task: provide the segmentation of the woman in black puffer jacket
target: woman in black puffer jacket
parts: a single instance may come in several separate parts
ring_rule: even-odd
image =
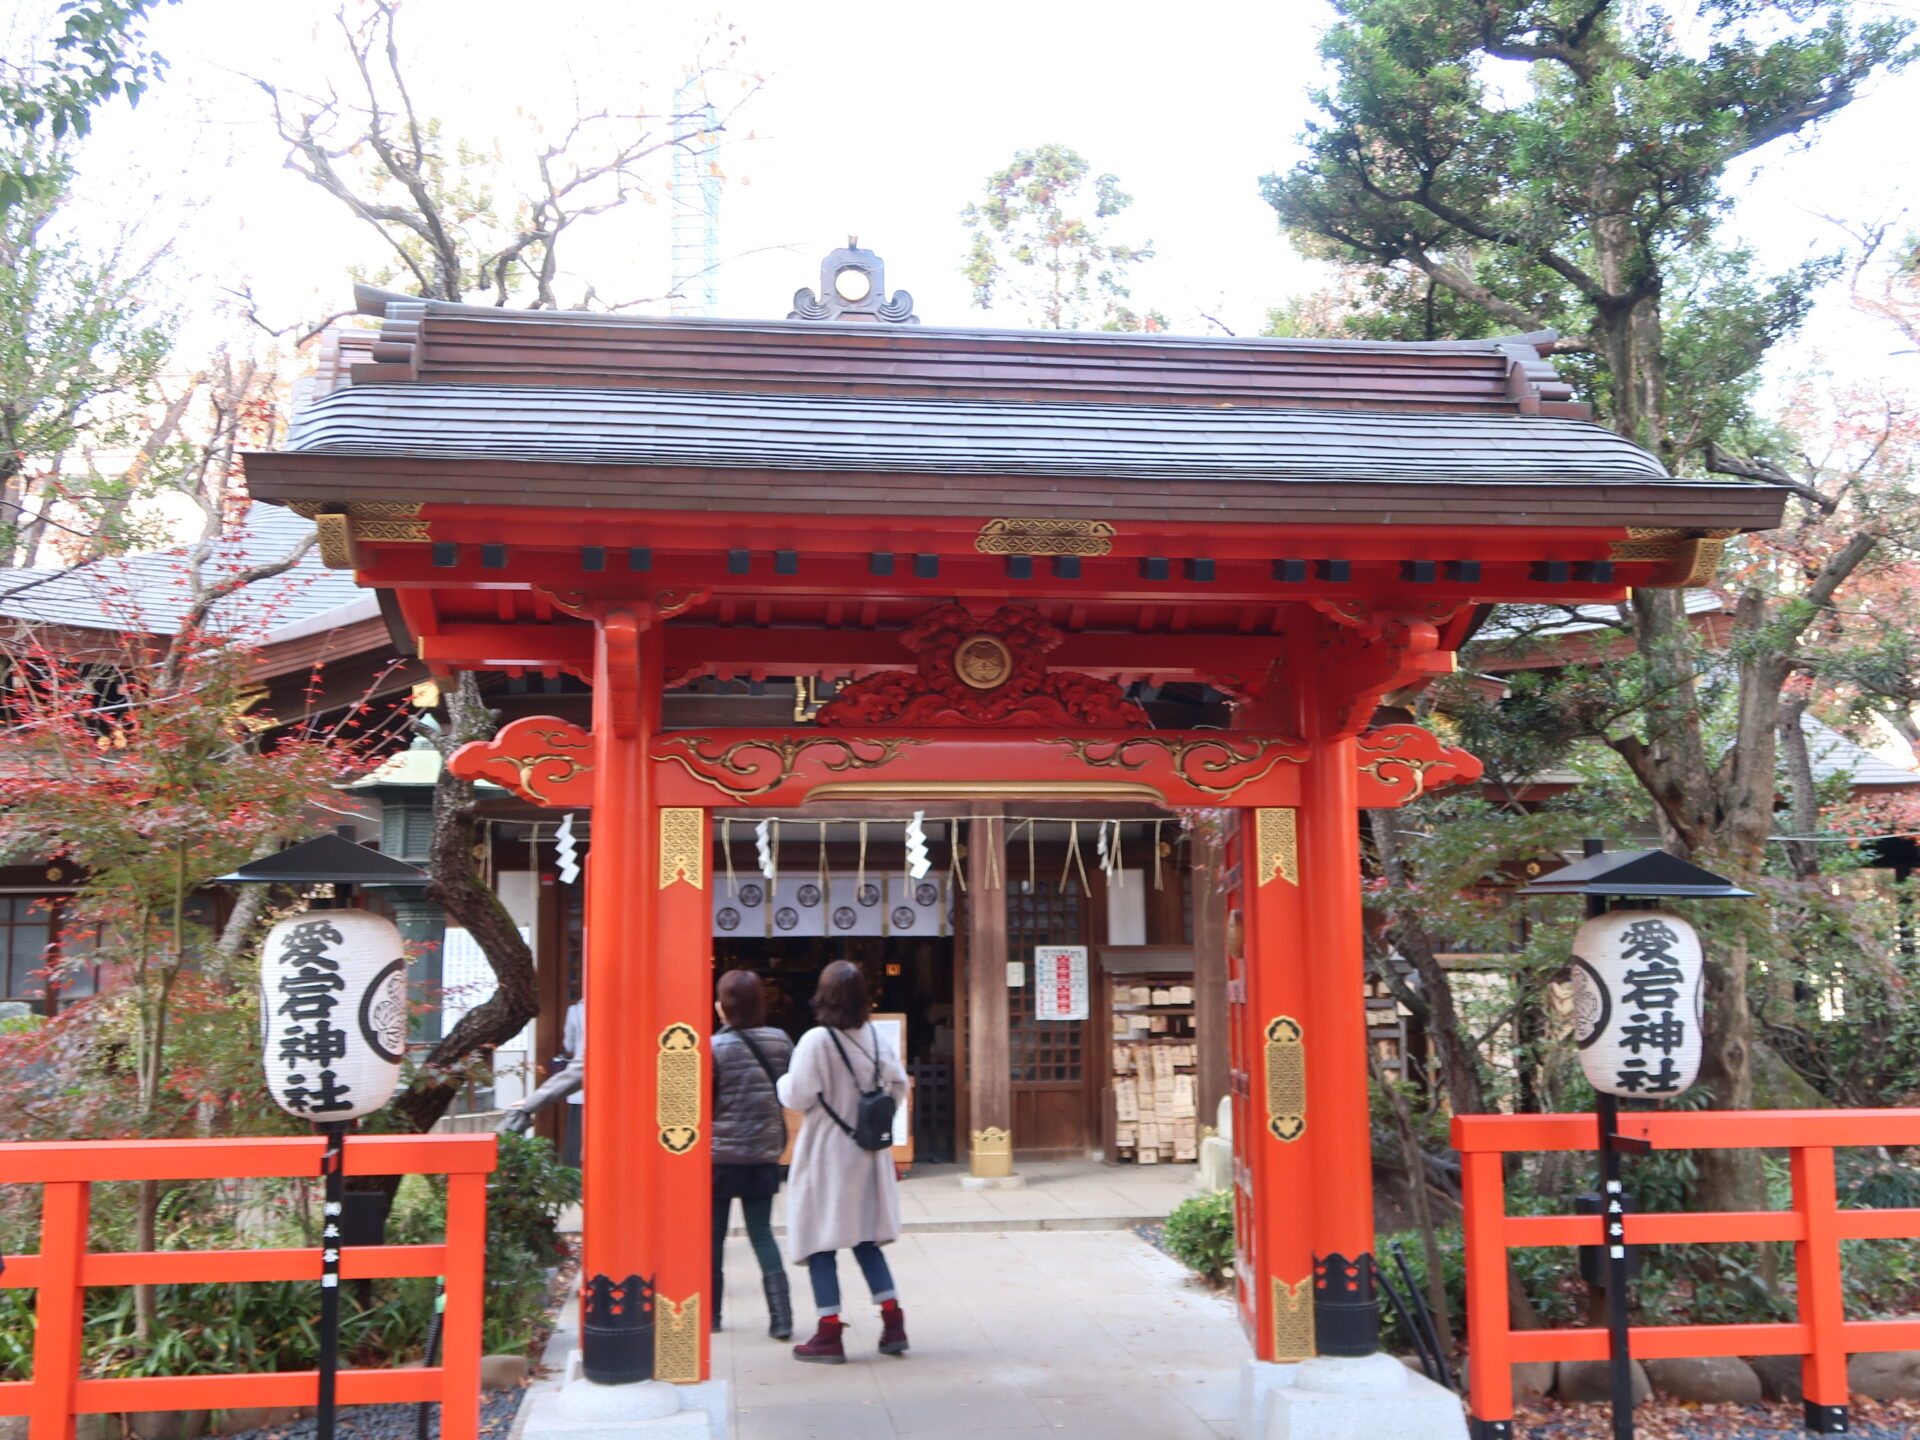
[[[724,1024],[713,1036],[712,1329],[720,1330],[724,1288],[723,1257],[733,1200],[740,1201],[748,1236],[761,1268],[771,1336],[784,1341],[792,1335],[792,1315],[789,1285],[771,1223],[772,1202],[781,1182],[780,1157],[786,1146],[786,1126],[774,1084],[787,1070],[793,1044],[784,1031],[765,1025],[765,996],[759,977],[748,971],[731,970],[718,981],[716,1008]]]

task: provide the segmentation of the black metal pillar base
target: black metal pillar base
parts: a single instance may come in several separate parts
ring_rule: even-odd
[[[582,1292],[581,1352],[585,1379],[598,1384],[625,1384],[651,1380],[654,1375],[654,1283],[632,1274],[620,1281],[598,1274],[587,1281]]]
[[[1349,1259],[1334,1252],[1315,1260],[1314,1316],[1316,1349],[1320,1356],[1354,1358],[1372,1355],[1378,1350],[1379,1313],[1373,1257],[1364,1252]]]
[[[1804,1401],[1805,1427],[1807,1432],[1817,1434],[1838,1434],[1851,1433],[1848,1418],[1848,1407],[1844,1405],[1824,1405],[1809,1401]]]
[[[1513,1440],[1513,1420],[1484,1420],[1477,1417],[1469,1416],[1469,1440]]]

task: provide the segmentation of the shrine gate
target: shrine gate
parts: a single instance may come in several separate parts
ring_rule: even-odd
[[[1674,478],[1650,455],[1592,422],[1545,359],[1552,336],[1412,344],[943,329],[919,326],[870,251],[837,250],[786,322],[503,311],[360,292],[379,328],[340,333],[283,451],[248,458],[251,494],[315,518],[325,559],[378,591],[395,635],[434,667],[573,677],[592,684],[592,725],[523,717],[455,763],[546,806],[593,811],[586,920],[584,1363],[588,1380],[699,1382],[709,1371],[707,1088],[714,818],[747,808],[919,804],[964,821],[974,874],[990,876],[1010,806],[1037,800],[1224,811],[1225,981],[1235,1118],[1239,1301],[1258,1360],[1371,1355],[1376,1342],[1358,813],[1478,776],[1478,763],[1421,728],[1372,720],[1440,673],[1494,602],[1619,602],[1631,589],[1704,583],[1727,536],[1778,522],[1781,490]],[[714,675],[842,682],[810,722],[777,729],[673,726],[673,693]],[[987,1075],[970,1118],[974,1170],[994,1174],[1012,1151],[1005,1082]],[[1155,728],[1142,697],[1183,685],[1229,698],[1230,728]]]

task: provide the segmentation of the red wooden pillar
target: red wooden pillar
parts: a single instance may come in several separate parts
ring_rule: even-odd
[[[1299,964],[1305,991],[1306,1087],[1310,1100],[1315,1198],[1311,1229],[1315,1284],[1315,1335],[1318,1353],[1331,1356],[1365,1356],[1378,1349],[1378,1309],[1374,1285],[1372,1168],[1357,787],[1359,758],[1354,737],[1316,740],[1303,771],[1299,825],[1303,964]]]
[[[652,975],[657,1031],[650,1041],[656,1084],[656,1114],[647,1138],[659,1147],[655,1179],[657,1317],[654,1376],[661,1380],[690,1384],[707,1378],[712,1307],[709,1237],[711,1194],[709,1044],[713,1019],[709,829],[706,809],[666,807],[655,810],[658,866],[640,881],[657,894],[655,962]]]
[[[583,1167],[582,1357],[586,1379],[607,1385],[652,1379],[655,1359],[655,1281],[660,1261],[658,1175],[665,1152],[657,1139],[657,1053],[661,1029],[650,954],[658,887],[650,882],[657,843],[652,771],[645,749],[655,725],[645,723],[647,710],[658,711],[661,665],[659,631],[648,628],[646,608],[638,604],[601,615],[596,628],[594,727],[597,746],[593,822],[587,869],[584,988],[586,1038]]]
[[[1289,807],[1239,810],[1237,829],[1225,846],[1229,875],[1238,875],[1226,937],[1229,1007],[1235,1018],[1231,1089],[1235,1097],[1236,1211],[1243,1243],[1237,1271],[1257,1358],[1270,1361],[1297,1361],[1315,1354],[1312,1227],[1316,1170],[1311,1152],[1318,1123],[1306,1062],[1312,1044],[1300,869],[1297,842],[1299,812]]]

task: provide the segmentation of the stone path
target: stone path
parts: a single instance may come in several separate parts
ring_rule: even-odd
[[[849,1363],[843,1366],[800,1365],[786,1346],[767,1338],[757,1269],[743,1239],[728,1244],[728,1328],[714,1338],[714,1374],[732,1380],[738,1440],[997,1440],[1001,1437],[1046,1436],[1069,1440],[1219,1440],[1232,1434],[1240,1365],[1248,1352],[1230,1302],[1193,1284],[1182,1268],[1125,1231],[912,1233],[888,1248],[914,1347],[906,1358],[881,1357],[874,1350],[879,1328],[854,1266],[844,1258]],[[811,1307],[799,1282],[797,1325],[810,1334]]]
[[[1180,1266],[1131,1233],[1132,1225],[1159,1220],[1194,1191],[1194,1165],[1144,1167],[1065,1163],[1020,1166],[1026,1184],[1020,1189],[966,1190],[958,1184],[963,1166],[918,1166],[902,1186],[903,1238],[887,1249],[908,1317],[913,1350],[905,1359],[877,1355],[878,1322],[850,1256],[842,1259],[850,1363],[842,1366],[804,1365],[791,1358],[790,1344],[769,1340],[757,1266],[739,1229],[728,1244],[726,1329],[713,1337],[713,1375],[732,1382],[736,1440],[993,1440],[1042,1435],[1067,1440],[1219,1440],[1232,1434],[1241,1364],[1249,1353],[1230,1300],[1196,1285]],[[800,1336],[811,1334],[813,1311],[803,1272],[790,1268]],[[548,1354],[557,1363],[571,1343],[577,1308],[569,1303]]]

